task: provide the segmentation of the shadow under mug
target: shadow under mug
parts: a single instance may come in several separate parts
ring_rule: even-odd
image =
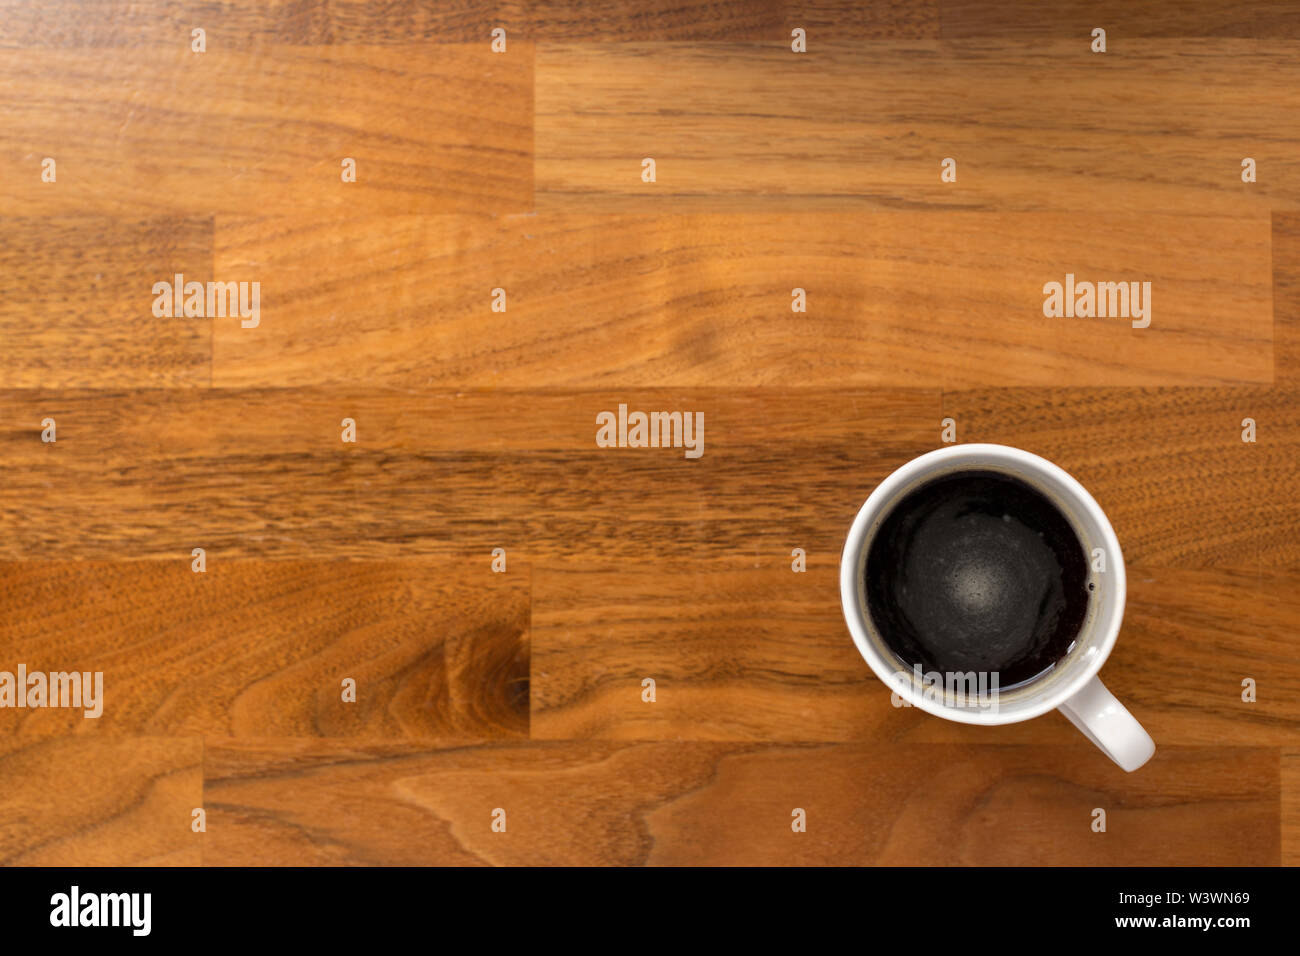
[[[1155,743],[1129,711],[1105,688],[1097,675],[1118,639],[1126,598],[1126,574],[1119,542],[1105,513],[1079,482],[1055,464],[1023,450],[995,444],[952,445],[923,455],[894,470],[870,495],[851,526],[840,562],[840,588],[845,619],[857,648],[876,675],[906,702],[938,717],[965,723],[994,725],[1024,721],[1056,709],[1125,771],[1134,771],[1154,755]],[[1049,497],[1071,524],[1090,559],[1097,584],[1088,616],[1071,650],[1049,672],[1029,682],[989,696],[968,694],[971,684],[937,682],[908,667],[890,649],[871,621],[863,582],[870,542],[887,514],[911,490],[939,475],[970,470],[989,470],[1015,476]]]

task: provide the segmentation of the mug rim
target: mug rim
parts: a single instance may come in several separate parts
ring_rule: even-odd
[[[875,487],[857,513],[846,538],[840,564],[840,585],[842,608],[854,645],[874,673],[889,689],[926,713],[962,723],[990,725],[1014,723],[1032,719],[1059,707],[1095,678],[1117,642],[1125,611],[1127,586],[1125,565],[1118,539],[1103,509],[1081,483],[1061,467],[1043,457],[1013,446],[990,443],[968,443],[941,447],[911,459],[891,472]],[[1115,602],[1104,632],[1094,643],[1096,650],[1087,666],[1067,682],[1015,713],[981,711],[952,707],[920,693],[914,685],[894,686],[893,675],[899,671],[889,667],[872,643],[860,614],[867,613],[864,594],[860,608],[857,564],[871,526],[883,505],[920,473],[937,464],[965,457],[980,457],[1015,463],[1051,475],[1098,526],[1107,555]]]

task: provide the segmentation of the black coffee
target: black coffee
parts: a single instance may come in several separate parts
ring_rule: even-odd
[[[870,546],[864,571],[868,610],[877,631],[909,671],[918,663],[924,672],[997,672],[1000,691],[1035,679],[1068,655],[1087,616],[1091,594],[1086,553],[1070,523],[1047,497],[1023,481],[998,472],[969,470],[934,478],[907,493],[885,517]]]

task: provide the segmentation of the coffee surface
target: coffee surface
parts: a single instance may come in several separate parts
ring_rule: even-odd
[[[1049,670],[1070,651],[1086,619],[1091,597],[1086,554],[1070,522],[1044,494],[1020,479],[994,471],[962,471],[932,479],[907,493],[886,515],[869,548],[864,572],[868,609],[877,631],[909,670],[918,663],[924,671],[997,673],[1000,691],[1031,680]]]

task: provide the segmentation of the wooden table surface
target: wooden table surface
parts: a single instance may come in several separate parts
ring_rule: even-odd
[[[216,1],[191,10],[153,0],[0,2],[0,670],[104,672],[103,717],[66,709],[0,708],[0,862],[11,864],[1290,864],[1300,852],[1300,4],[820,0],[392,4],[376,0]],[[1081,479],[1110,515],[1129,563],[1129,613],[1103,677],[1158,742],[1151,764],[1125,775],[1057,714],[998,728],[967,727],[896,707],[853,647],[838,604],[837,563],[849,522],[874,485],[906,460],[942,445],[945,418],[960,440],[1009,443],[1048,457]],[[619,407],[703,412],[705,451],[597,447],[595,416]],[[1149,280],[1151,322],[1044,316],[1044,283]],[[155,282],[260,282],[260,319],[154,316]]]

